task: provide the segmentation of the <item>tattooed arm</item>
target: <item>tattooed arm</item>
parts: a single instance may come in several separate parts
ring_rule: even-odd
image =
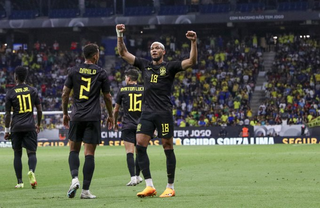
[[[117,39],[117,48],[120,56],[127,62],[132,65],[133,65],[135,60],[135,56],[129,52],[128,51],[125,44],[123,40],[123,34],[125,30],[125,25],[123,24],[118,24],[116,25]]]

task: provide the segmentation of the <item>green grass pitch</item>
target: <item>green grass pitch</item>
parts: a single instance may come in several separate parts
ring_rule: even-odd
[[[23,171],[24,189],[14,189],[16,182],[13,166],[13,152],[11,148],[0,148],[0,207],[10,208],[15,207],[87,207],[91,208],[102,207],[128,208],[135,207],[181,207],[185,208],[222,207],[273,207],[289,207],[320,207],[320,163],[319,159],[320,145],[286,145],[281,144],[277,145],[218,146],[175,146],[177,162],[175,188],[177,196],[170,198],[158,198],[167,184],[164,153],[161,146],[149,146],[148,151],[151,164],[151,171],[154,183],[158,193],[157,197],[143,198],[136,197],[136,193],[142,190],[145,186],[144,182],[134,187],[127,187],[126,184],[130,179],[126,164],[126,159],[124,147],[99,146],[96,150],[96,167],[90,189],[98,198],[94,200],[80,200],[80,189],[74,199],[68,199],[66,195],[71,181],[68,164],[68,147],[39,147],[37,154],[38,162],[36,172],[38,187],[34,191],[29,185],[27,175],[28,169],[26,151],[23,152]],[[82,183],[82,167],[84,160],[82,148],[80,160],[81,162],[79,179]]]

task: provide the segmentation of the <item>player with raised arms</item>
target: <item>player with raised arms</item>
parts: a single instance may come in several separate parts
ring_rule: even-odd
[[[176,61],[164,62],[164,56],[166,52],[163,44],[159,42],[153,42],[150,47],[150,52],[152,59],[152,61],[142,58],[136,57],[127,50],[123,39],[123,35],[125,31],[125,24],[116,24],[117,40],[117,45],[120,56],[128,63],[138,68],[141,70],[144,83],[144,95],[142,105],[142,114],[137,129],[137,144],[138,162],[144,177],[146,184],[146,188],[141,192],[137,193],[137,197],[153,196],[157,194],[151,175],[149,158],[147,153],[147,149],[149,142],[153,136],[155,129],[157,129],[159,138],[161,138],[162,145],[166,156],[166,165],[168,181],[165,191],[159,197],[170,197],[175,196],[174,184],[176,164],[176,159],[173,146],[173,137],[174,123],[172,115],[172,105],[170,98],[172,91],[172,86],[176,73],[183,71],[197,63],[197,36],[195,31],[187,31],[186,38],[190,40],[191,44],[190,54],[189,58],[182,61]]]

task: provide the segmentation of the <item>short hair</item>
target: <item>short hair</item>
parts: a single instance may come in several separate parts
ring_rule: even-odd
[[[17,66],[15,69],[16,78],[21,82],[24,82],[26,80],[28,73],[28,69],[22,66]]]
[[[87,59],[91,59],[95,54],[99,52],[99,48],[97,44],[90,43],[90,44],[85,45],[83,50],[83,54],[86,60]]]
[[[152,43],[150,47],[151,49],[154,44],[159,44],[162,49],[165,50],[165,48],[163,44],[159,42],[156,41]]]
[[[124,74],[129,77],[131,77],[129,78],[133,81],[137,81],[138,77],[139,77],[139,73],[138,70],[137,70],[133,68],[128,68],[130,69],[125,70]]]

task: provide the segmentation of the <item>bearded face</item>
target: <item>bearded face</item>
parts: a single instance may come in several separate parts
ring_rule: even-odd
[[[152,57],[152,60],[157,62],[162,59],[163,56],[160,56],[156,57]]]

